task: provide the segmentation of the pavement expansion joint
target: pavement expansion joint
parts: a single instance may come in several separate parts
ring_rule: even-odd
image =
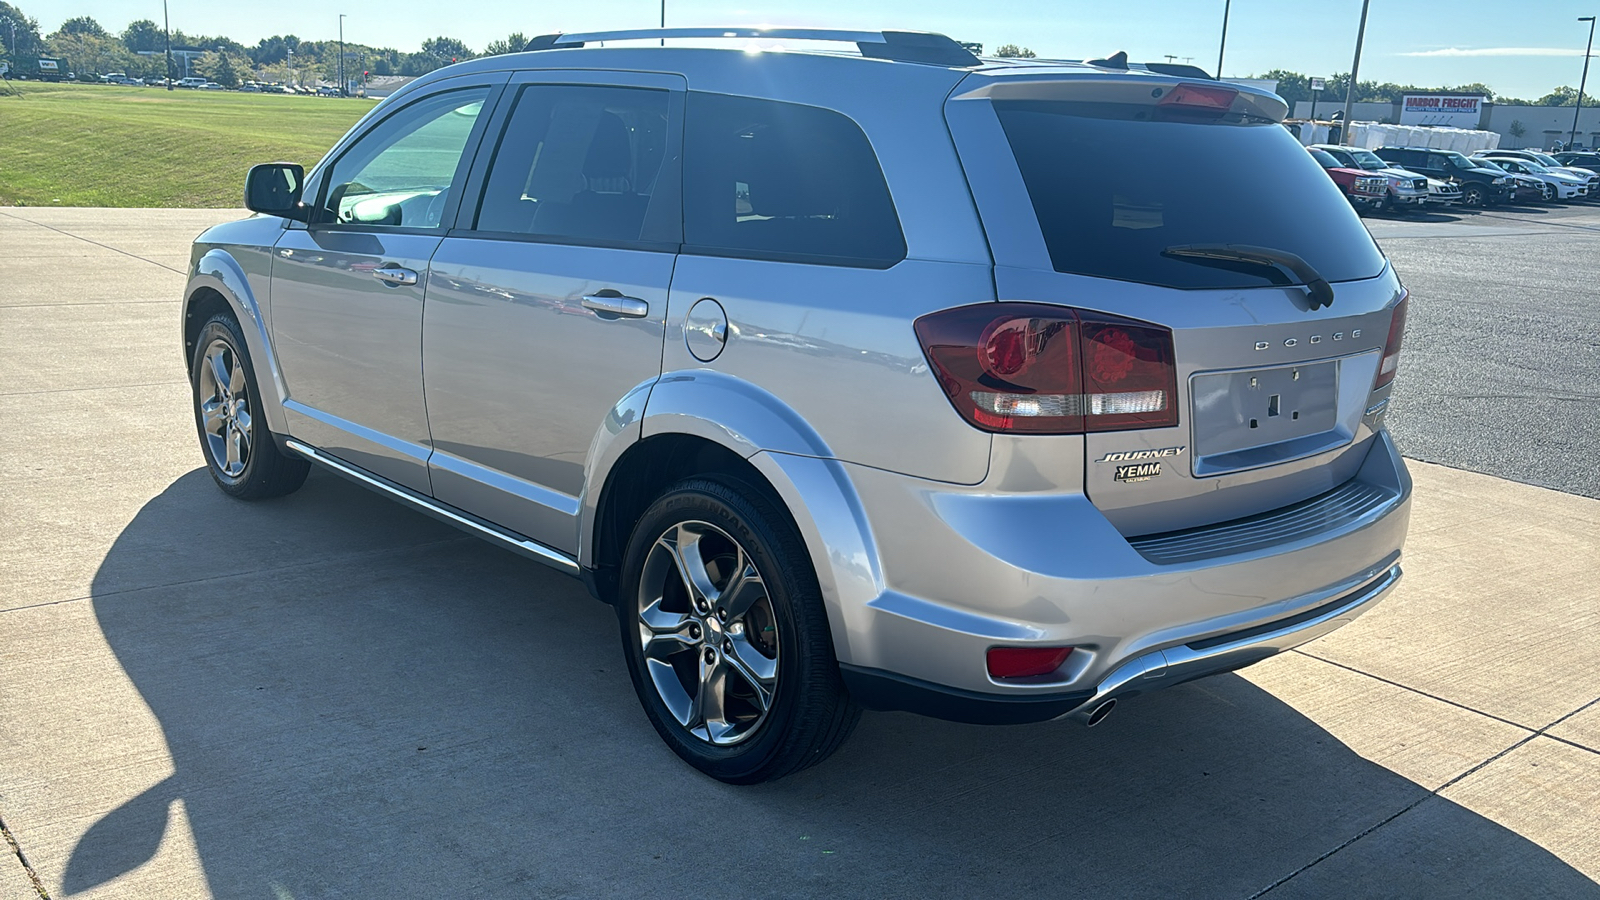
[[[1536,734],[1540,732],[1529,727],[1466,705],[1419,689],[1315,654],[1296,647],[1293,651],[1304,656],[1424,697]],[[1553,727],[1554,722],[1544,728]]]
[[[329,556],[287,564],[267,566],[246,571],[226,573],[199,578],[135,586],[117,590],[98,591],[90,595],[47,601],[0,610],[0,614],[93,600],[137,592],[194,585],[271,573],[292,571],[329,563],[344,562],[399,553],[411,553],[443,546],[479,540],[469,534],[400,547],[386,547]]]
[[[25,854],[2,817],[0,817],[0,834],[9,846],[18,861],[26,873],[33,887],[42,900],[50,900],[50,896],[42,881],[28,860]]]
[[[0,214],[17,221],[24,222],[118,253],[182,275],[187,275],[188,273],[113,246],[96,241],[52,226],[19,216],[4,212]]]
[[[93,392],[102,394],[114,390],[187,384],[185,380],[177,379],[175,380],[146,383],[122,384],[106,387],[72,388],[63,388],[26,391],[0,392],[1,397],[84,392]]]
[[[1249,900],[1256,900],[1404,815],[1428,800],[1442,795],[1446,790],[1540,737],[1547,737],[1565,744],[1573,743],[1547,734],[1548,730],[1600,703],[1598,698],[1565,714],[1537,730],[1532,730],[1523,738],[1453,777],[1446,782],[1389,816],[1365,829],[1297,869],[1250,896]],[[1346,666],[1340,667],[1425,696],[1434,696]],[[1441,698],[1433,697],[1447,703],[1504,722],[1505,720]],[[1295,651],[1335,666],[1340,665],[1299,650]],[[1580,747],[1593,753],[1592,748]],[[1520,728],[1526,727],[1506,722]]]

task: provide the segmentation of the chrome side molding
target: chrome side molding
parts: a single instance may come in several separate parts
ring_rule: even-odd
[[[487,539],[572,576],[578,576],[580,571],[577,561],[572,557],[521,536],[468,516],[436,501],[384,480],[294,439],[287,439],[285,443],[287,448],[340,475],[387,496],[401,501],[422,512],[477,536]]]

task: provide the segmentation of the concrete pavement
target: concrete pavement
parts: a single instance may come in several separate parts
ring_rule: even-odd
[[[1380,607],[1337,634],[1249,669],[1134,700],[1093,731],[1066,722],[1015,728],[973,728],[897,714],[871,714],[833,761],[771,786],[732,789],[692,773],[661,744],[639,710],[618,656],[614,617],[569,580],[318,472],[298,494],[266,504],[236,504],[215,491],[201,465],[175,332],[188,238],[234,211],[3,209],[0,222],[0,817],[51,897],[188,898],[959,896],[1600,896],[1600,501],[1441,466],[1413,464],[1417,495],[1402,587]],[[38,896],[18,858],[0,843],[0,900]]]

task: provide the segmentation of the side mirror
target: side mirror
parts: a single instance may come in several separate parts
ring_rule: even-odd
[[[249,171],[245,191],[245,205],[250,211],[307,222],[310,210],[301,203],[304,183],[304,167],[297,164],[287,163],[270,163],[253,166]]]

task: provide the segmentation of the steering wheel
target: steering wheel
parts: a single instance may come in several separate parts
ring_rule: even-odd
[[[425,209],[422,227],[437,227],[441,224],[444,211],[448,201],[449,187],[447,186],[433,196]]]

